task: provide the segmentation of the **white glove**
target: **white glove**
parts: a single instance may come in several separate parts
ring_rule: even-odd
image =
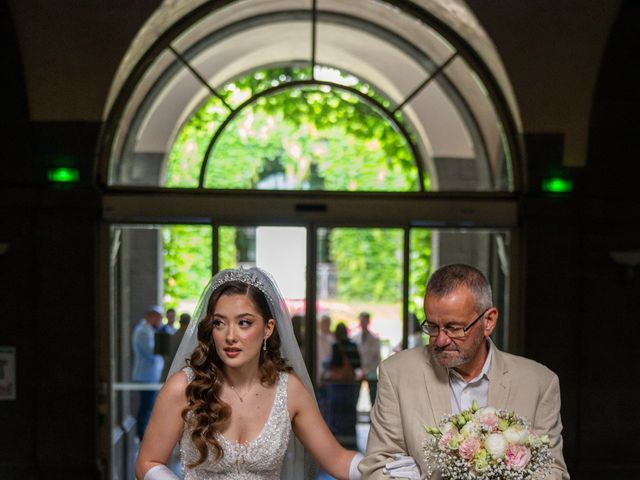
[[[399,454],[394,454],[395,460],[386,464],[383,470],[383,473],[390,475],[391,478],[404,478],[412,480],[420,480],[421,476],[420,470],[415,461],[411,456]]]
[[[351,480],[361,480],[362,476],[358,469],[358,465],[364,456],[359,452],[357,452],[352,459],[349,470],[349,474],[348,479]]]
[[[147,471],[144,476],[143,480],[179,480],[179,477],[172,471],[164,465],[156,465]]]

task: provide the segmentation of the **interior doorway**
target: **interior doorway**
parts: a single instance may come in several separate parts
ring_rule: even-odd
[[[199,225],[177,224],[114,224],[110,227],[111,249],[110,261],[111,361],[111,458],[112,478],[133,479],[133,466],[138,446],[136,428],[139,421],[140,391],[157,391],[161,388],[176,345],[162,352],[165,368],[158,381],[134,382],[131,375],[134,357],[132,334],[149,306],[157,304],[164,312],[163,325],[171,332],[180,329],[179,318],[192,313],[202,289],[212,274],[221,269],[257,266],[270,272],[282,291],[322,410],[329,425],[336,412],[322,404],[327,383],[321,379],[330,359],[322,348],[322,320],[327,316],[331,335],[339,324],[345,324],[348,339],[357,343],[362,335],[361,312],[369,315],[368,330],[378,341],[377,362],[403,349],[426,344],[429,339],[416,331],[422,319],[422,298],[427,275],[439,265],[456,262],[471,263],[485,271],[494,286],[494,299],[502,314],[494,340],[503,348],[508,337],[510,309],[511,233],[510,229],[445,229],[406,225],[393,227],[320,224],[279,225],[244,222]],[[348,446],[364,451],[375,384],[375,365],[372,376],[366,377],[365,353],[361,352],[363,364],[349,403],[353,406],[354,429],[345,432],[336,428],[335,435]],[[176,451],[173,468],[180,473],[179,459]],[[177,316],[171,321],[165,314],[171,308]]]

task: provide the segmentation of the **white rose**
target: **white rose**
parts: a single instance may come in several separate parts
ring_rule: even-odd
[[[485,448],[489,454],[491,454],[495,459],[499,459],[503,457],[508,446],[507,440],[505,438],[502,433],[494,433],[487,436],[485,440]]]
[[[503,434],[507,442],[511,444],[525,444],[527,441],[529,436],[529,432],[520,425],[514,425],[504,430]]]
[[[476,415],[496,415],[497,417],[498,410],[493,407],[489,406],[487,406],[480,409],[476,412]]]

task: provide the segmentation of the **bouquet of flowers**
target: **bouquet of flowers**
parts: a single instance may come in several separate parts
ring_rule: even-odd
[[[444,479],[469,480],[494,480],[503,479],[516,480],[543,479],[549,474],[552,458],[549,452],[549,440],[547,435],[538,436],[531,433],[529,423],[523,418],[514,413],[489,407],[479,408],[475,400],[472,407],[457,414],[444,415],[437,427],[424,427],[429,435],[424,444],[425,457],[429,476],[437,469],[441,472]]]

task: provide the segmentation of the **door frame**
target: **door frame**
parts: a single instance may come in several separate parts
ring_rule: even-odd
[[[522,329],[515,319],[520,318],[521,300],[521,237],[518,222],[518,199],[514,193],[486,193],[458,194],[424,193],[277,192],[253,191],[198,191],[120,187],[110,189],[102,196],[102,220],[99,225],[98,284],[98,315],[96,329],[99,432],[99,455],[105,469],[111,476],[112,444],[111,416],[112,412],[112,363],[111,298],[114,280],[111,276],[111,227],[116,224],[145,225],[180,224],[211,225],[213,229],[212,271],[218,271],[217,226],[235,226],[252,225],[295,226],[307,228],[307,259],[305,360],[310,371],[315,371],[316,363],[316,310],[317,232],[319,228],[356,227],[377,228],[399,228],[404,230],[403,287],[403,342],[408,336],[408,306],[409,232],[412,227],[424,227],[438,229],[507,229],[511,238],[509,252],[509,298],[508,315],[511,320],[505,335],[506,346],[510,352],[520,353],[523,345]]]

